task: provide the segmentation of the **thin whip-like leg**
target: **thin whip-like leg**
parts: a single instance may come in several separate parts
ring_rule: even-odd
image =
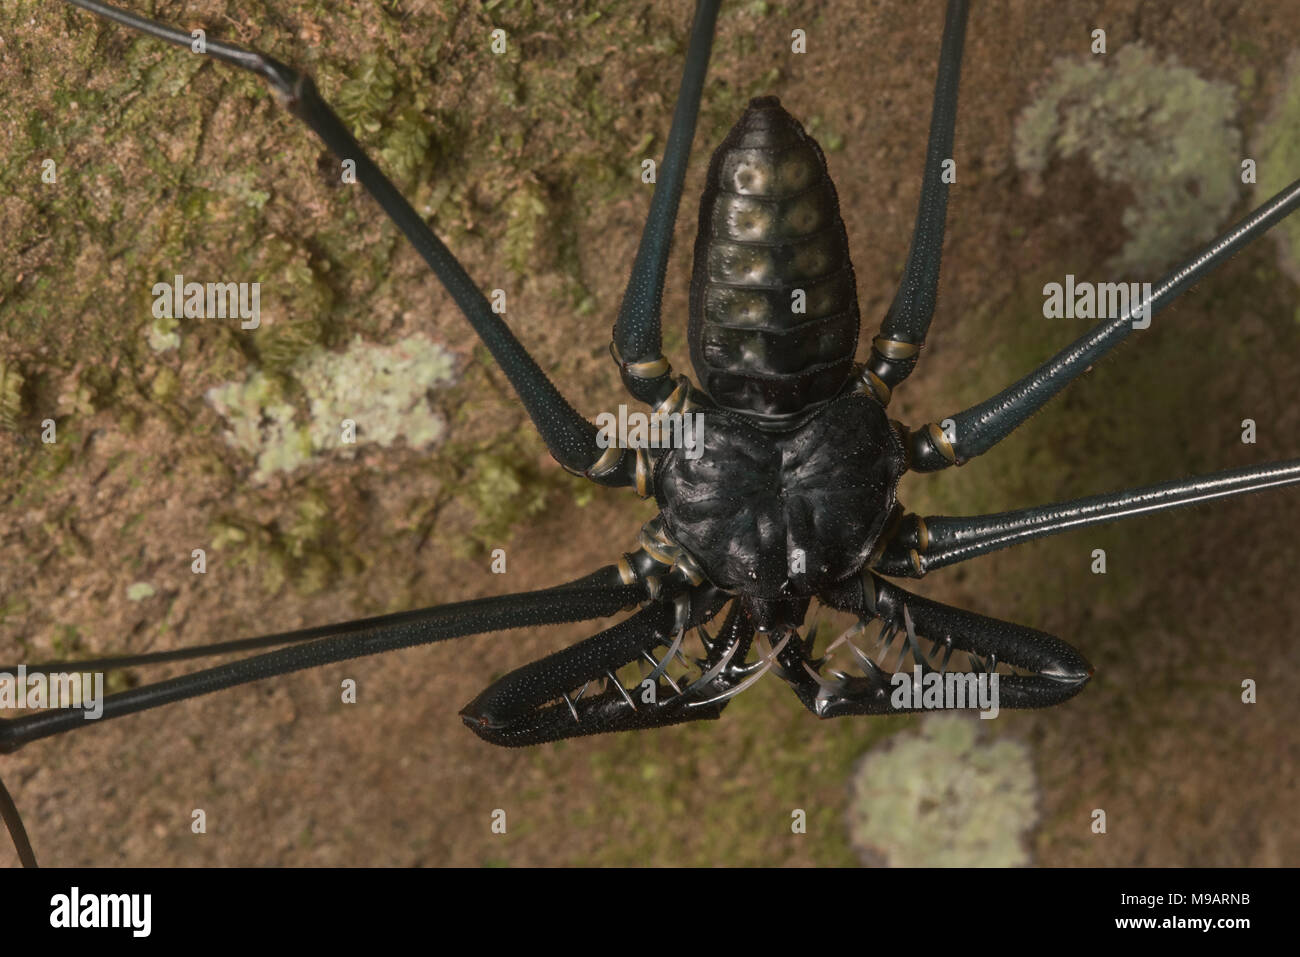
[[[74,670],[79,673],[100,672],[212,657],[306,642],[350,631],[368,628],[391,627],[402,623],[419,621],[431,609],[419,609],[346,622],[312,627],[292,631],[154,652],[89,659],[67,659],[24,665],[28,674]],[[16,667],[0,665],[0,673],[12,673]]]
[[[950,0],[946,12],[919,205],[911,244],[899,288],[874,341],[871,356],[863,372],[866,387],[884,403],[888,403],[892,390],[912,372],[934,315],[945,227],[949,183],[944,180],[944,164],[952,159],[959,79],[969,5],[965,0]]]
[[[720,0],[698,0],[682,79],[662,163],[656,173],[656,184],[635,260],[613,331],[613,353],[620,365],[624,384],[635,398],[658,407],[678,386],[661,349],[661,306],[667,263],[706,74]]]
[[[595,426],[574,411],[499,315],[493,312],[487,300],[459,262],[373,162],[322,97],[309,77],[266,55],[220,41],[207,40],[205,54],[257,74],[265,79],[283,106],[308,125],[339,159],[355,162],[356,177],[429,265],[507,376],[554,458],[569,470],[584,474],[602,455]],[[169,43],[188,48],[195,42],[189,33],[95,0],[66,0],[76,6]],[[633,481],[630,469],[623,469],[617,460],[591,478],[605,485],[630,485]]]
[[[624,584],[617,566],[610,565],[574,582],[548,589],[476,600],[252,640],[279,644],[299,642],[274,651],[111,695],[102,700],[100,718],[88,720],[86,707],[41,711],[20,718],[0,719],[0,753],[9,753],[31,741],[235,686],[340,661],[438,641],[518,627],[590,620],[610,615],[647,597],[643,583]],[[0,784],[0,813],[25,864],[35,863],[14,803]],[[187,657],[229,652],[232,642],[192,649]],[[92,662],[68,662],[68,672],[85,671]],[[111,663],[132,659],[103,659]]]
[[[930,570],[950,565],[1029,540],[1087,526],[1232,496],[1300,483],[1300,459],[1226,471],[1195,478],[1002,513],[971,517],[907,516],[874,567],[883,574],[918,577]]]
[[[572,583],[547,589],[455,603],[428,609],[331,626],[329,636],[111,695],[102,700],[102,718],[87,721],[84,708],[43,711],[19,718],[0,719],[0,753],[8,753],[32,741],[118,717],[235,686],[340,661],[448,639],[519,627],[589,620],[610,615],[647,597],[642,583],[623,584],[616,566],[611,565]],[[68,662],[68,671],[84,670],[84,663]],[[275,639],[293,641],[293,633]]]
[[[964,462],[987,451],[1013,431],[1067,385],[1131,334],[1137,322],[1145,323],[1172,303],[1177,297],[1300,206],[1300,180],[1295,181],[1160,280],[1149,296],[1134,304],[1122,316],[1102,322],[1030,374],[988,400],[952,416],[947,432],[933,423],[911,434],[911,467],[918,471],[933,471]]]
[[[437,606],[430,608],[420,609],[272,634],[163,651],[92,659],[60,660],[24,666],[28,674],[74,670],[81,673],[114,670],[218,656],[305,642],[344,633],[370,629],[389,628],[404,624],[421,622],[436,608],[452,606]],[[580,591],[622,580],[611,572],[608,567],[583,578],[545,590],[575,589]],[[0,665],[0,673],[12,673],[16,667]],[[493,602],[501,599],[485,599]],[[638,594],[637,600],[645,596]]]
[[[2,781],[0,781],[0,818],[4,823],[14,843],[21,864],[25,867],[37,867],[35,855],[16,805]]]

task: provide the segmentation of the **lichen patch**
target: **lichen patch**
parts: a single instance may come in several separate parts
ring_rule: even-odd
[[[304,402],[294,404],[282,379],[257,370],[242,382],[228,382],[206,392],[208,401],[227,423],[226,441],[257,461],[250,479],[260,485],[279,472],[293,472],[321,454],[335,449],[350,457],[358,446],[370,443],[388,447],[401,439],[416,449],[431,446],[444,435],[446,424],[429,403],[428,393],[453,381],[454,359],[441,345],[421,337],[411,337],[387,346],[370,344],[357,337],[346,351],[335,353],[316,347],[306,351],[287,371],[288,379],[299,389]]]

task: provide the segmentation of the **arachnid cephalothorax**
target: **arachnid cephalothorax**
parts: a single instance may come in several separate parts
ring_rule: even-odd
[[[993,397],[938,423],[909,428],[886,417],[891,395],[916,366],[934,312],[948,191],[942,169],[952,150],[967,2],[948,3],[918,217],[902,281],[864,364],[854,364],[860,323],[855,279],[835,191],[820,147],[772,96],[754,100],[713,157],[703,198],[691,289],[689,341],[697,382],[673,373],[661,350],[660,306],[670,242],[697,117],[719,2],[699,0],[683,80],[649,216],[614,330],[611,350],[629,393],[661,416],[690,412],[702,416],[698,449],[602,446],[596,427],[571,408],[450,253],[362,149],[306,76],[270,57],[213,40],[202,53],[264,77],[281,101],[341,159],[425,259],[505,373],[558,463],[602,486],[630,486],[660,507],[633,551],[588,576],[556,587],[158,655],[80,662],[77,667],[122,667],[262,647],[279,649],[107,698],[106,719],[260,679],[397,648],[504,629],[597,619],[640,604],[640,610],[592,638],[503,676],[463,709],[465,724],[490,743],[514,746],[719,717],[730,699],[772,670],[810,711],[825,718],[917,710],[892,693],[915,667],[928,674],[996,676],[1000,707],[1044,707],[1062,702],[1081,691],[1092,671],[1080,653],[1052,635],[949,607],[905,592],[885,577],[909,577],[1065,529],[1300,481],[1300,461],[1283,462],[991,516],[922,518],[905,512],[895,493],[903,473],[943,470],[989,450],[1147,318],[1300,205],[1300,181],[1291,185],[1156,284],[1149,298],[1093,329],[1032,373]],[[831,645],[847,666],[831,670],[800,629],[812,599],[856,616],[860,623]],[[0,720],[0,753],[86,724],[76,710]],[[173,44],[191,47],[191,35],[94,0],[69,2]],[[12,801],[0,787],[0,809],[25,861],[33,859]],[[628,689],[615,673],[642,660],[648,665],[642,686]],[[858,645],[870,623],[879,623],[881,652],[872,657]],[[694,631],[704,653],[692,664],[683,651]]]

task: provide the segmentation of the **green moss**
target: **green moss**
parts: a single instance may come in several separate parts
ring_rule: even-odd
[[[289,553],[297,559],[306,555],[312,547],[320,543],[331,528],[329,503],[319,491],[312,490],[299,498],[292,518],[286,530],[286,539],[289,544]]]
[[[1257,202],[1263,202],[1290,183],[1296,172],[1296,159],[1300,154],[1300,52],[1295,52],[1288,61],[1284,80],[1267,120],[1260,127],[1257,138]],[[1292,215],[1275,226],[1270,232],[1279,248],[1279,262],[1283,271],[1294,281],[1300,284],[1300,222]]]
[[[1165,267],[1195,243],[1210,239],[1236,203],[1240,184],[1241,136],[1233,122],[1238,107],[1232,86],[1205,80],[1172,58],[1162,63],[1150,50],[1135,42],[1108,56],[1059,62],[1050,81],[1017,121],[1015,153],[1019,169],[1036,176],[1044,173],[1052,157],[1083,157],[1103,181],[1131,186],[1135,201],[1122,215],[1130,238],[1110,265],[1123,273],[1147,273]]]
[[[507,201],[506,208],[508,218],[505,235],[504,250],[506,265],[516,274],[527,275],[532,273],[539,239],[545,229],[548,218],[548,207],[542,190],[535,182],[528,182],[514,192]]]
[[[513,529],[544,509],[550,489],[527,464],[529,460],[520,454],[517,448],[507,447],[479,454],[472,463],[464,493],[472,504],[477,517],[473,532],[474,537],[483,547],[493,547],[507,541]]]
[[[327,320],[334,306],[334,292],[324,277],[330,263],[315,258],[299,243],[276,237],[264,243],[255,274],[259,283],[261,323],[253,334],[253,343],[262,367],[268,371],[283,372],[312,348],[326,343],[329,324]]]
[[[163,367],[156,374],[151,384],[150,390],[153,397],[161,402],[165,402],[175,396],[179,387],[179,380],[175,371],[168,367]]]
[[[849,817],[850,841],[867,863],[903,867],[1003,867],[1029,864],[1024,838],[1038,820],[1036,784],[1029,748],[1010,739],[983,742],[979,719],[946,715],[927,718],[917,733],[896,735],[888,744],[867,754],[854,773]]]
[[[310,487],[296,489],[294,510],[282,519],[263,523],[242,512],[231,511],[214,520],[208,527],[210,548],[225,555],[224,562],[230,566],[245,568],[269,595],[288,585],[301,594],[313,594],[326,588],[343,574],[358,574],[362,566],[353,544],[336,521],[327,496],[321,489]]]
[[[337,111],[359,139],[371,141],[377,136],[381,144],[378,149],[382,168],[399,182],[410,182],[431,171],[433,160],[430,117],[426,116],[427,102],[423,93],[427,79],[408,70],[402,73],[395,62],[382,52],[365,53],[350,77],[339,84],[335,98]]]
[[[397,71],[395,66],[389,58],[379,53],[367,53],[362,56],[351,77],[339,84],[335,99],[335,108],[339,115],[358,135],[377,132],[383,127],[381,118],[395,95]]]
[[[224,563],[232,567],[249,569],[266,594],[276,594],[290,577],[290,559],[282,543],[277,541],[271,528],[258,523],[245,515],[231,512],[213,521],[208,528],[212,551],[225,554]]]
[[[325,324],[318,318],[308,315],[298,320],[286,320],[263,325],[256,331],[254,340],[259,359],[265,369],[278,372],[288,370],[309,351],[321,344],[324,338]]]

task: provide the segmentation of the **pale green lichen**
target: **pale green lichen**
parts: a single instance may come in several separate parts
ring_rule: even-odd
[[[346,353],[334,353],[318,350],[295,368],[294,376],[309,397],[311,412],[310,435],[313,449],[335,449],[343,442],[341,424],[345,419],[356,422],[356,443],[371,442],[387,447],[402,437],[413,447],[426,447],[442,435],[445,423],[430,409],[426,396],[428,390],[451,381],[453,370],[453,357],[437,343],[415,337],[385,347],[367,345],[358,337]]]
[[[280,383],[259,370],[243,382],[234,382],[215,387],[207,392],[207,399],[226,421],[228,428],[226,435],[227,443],[257,458],[257,467],[252,476],[254,483],[264,483],[275,473],[292,471],[311,459],[311,446],[306,427],[296,422],[296,409],[282,398],[283,392]]]
[[[165,317],[155,319],[149,327],[148,344],[155,353],[160,353],[176,349],[180,346],[181,338],[178,329],[180,320]]]
[[[156,594],[156,590],[154,586],[147,582],[136,582],[127,587],[127,599],[133,602],[139,602],[152,597]]]
[[[1167,266],[1192,243],[1209,240],[1234,206],[1241,186],[1241,134],[1233,124],[1237,107],[1232,85],[1204,80],[1172,58],[1160,63],[1153,52],[1139,44],[1129,44],[1112,55],[1059,63],[1050,82],[1020,117],[1015,131],[1015,152],[1018,168],[1035,176],[1044,172],[1054,154],[1066,159],[1083,156],[1103,181],[1130,186],[1135,200],[1122,214],[1122,222],[1130,238],[1109,266],[1125,273],[1147,273]]]
[[[931,866],[1022,866],[1030,862],[1023,840],[1038,818],[1034,772],[1028,747],[1011,740],[981,741],[980,719],[951,715],[929,717],[917,732],[902,732],[865,756],[853,776],[849,820],[851,842],[865,862],[900,867]]]
[[[315,454],[338,448],[349,454],[362,444],[390,445],[402,438],[411,447],[426,447],[441,438],[446,425],[429,405],[427,391],[452,381],[453,357],[437,343],[415,336],[388,346],[369,345],[358,337],[345,352],[335,353],[316,347],[301,356],[285,373],[305,400],[306,416],[288,398],[284,381],[258,370],[242,382],[227,383],[209,390],[206,397],[228,425],[227,442],[257,459],[251,481],[262,484],[277,472],[291,472],[310,461]]]
[[[1288,59],[1285,79],[1268,117],[1260,129],[1258,137],[1257,190],[1258,201],[1263,202],[1286,186],[1296,175],[1297,159],[1300,155],[1300,51],[1296,51]],[[1270,231],[1278,245],[1280,264],[1283,271],[1295,281],[1300,284],[1300,223],[1294,216],[1283,220]]]

